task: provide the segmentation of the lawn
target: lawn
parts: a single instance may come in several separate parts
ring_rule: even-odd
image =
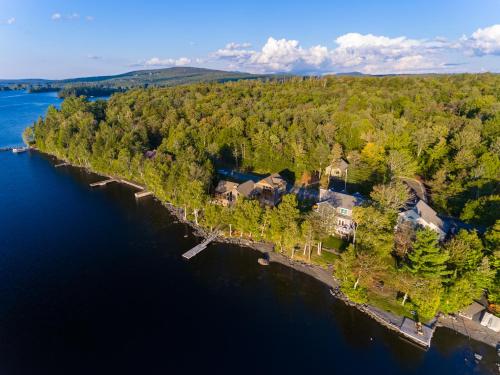
[[[317,264],[322,267],[326,267],[329,265],[333,264],[339,257],[339,256],[333,253],[323,250],[321,253],[321,255],[317,255],[317,252],[313,252],[311,255],[311,262]]]
[[[414,318],[410,311],[411,311],[410,304],[406,304],[406,306],[402,306],[400,301],[398,301],[392,296],[380,295],[372,291],[368,291],[368,303],[371,305],[392,313],[396,315],[408,317],[413,319]]]
[[[347,248],[349,244],[348,242],[340,238],[334,236],[330,236],[323,239],[322,238],[322,243],[324,248],[332,249],[336,250],[340,252],[344,251]]]

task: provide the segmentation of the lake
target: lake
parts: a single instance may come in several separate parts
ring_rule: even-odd
[[[259,255],[256,251],[238,246],[215,244],[188,262],[180,255],[199,241],[187,226],[179,223],[153,198],[136,201],[130,187],[114,184],[92,190],[88,185],[99,177],[76,168],[55,168],[51,157],[35,152],[19,154],[0,151],[0,374],[160,374],[173,373],[264,374],[330,373],[341,374],[463,374],[496,373],[496,354],[494,348],[472,341],[445,328],[436,329],[431,349],[424,351],[407,342],[358,311],[332,298],[327,287],[310,277],[279,264],[262,267],[257,262]],[[45,111],[48,105],[60,103],[53,93],[27,94],[20,92],[0,92],[0,146],[19,144],[21,130]],[[472,359],[475,352],[485,356],[478,365]]]

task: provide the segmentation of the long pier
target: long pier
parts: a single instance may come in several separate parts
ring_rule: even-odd
[[[144,187],[129,181],[122,179],[120,179],[119,182],[123,183],[138,189],[140,190],[144,190]]]
[[[153,195],[153,193],[149,191],[138,191],[140,192],[135,192],[135,194],[134,194],[136,199],[138,199],[148,196]]]
[[[182,255],[185,259],[190,259],[202,251],[207,248],[207,247],[217,236],[218,233],[219,232],[215,231],[207,237],[203,242],[197,245]]]
[[[90,187],[94,187],[103,186],[107,185],[109,183],[114,182],[117,180],[113,178],[111,178],[106,180],[96,182],[89,184]]]
[[[15,148],[22,148],[25,146],[8,146],[4,147],[0,147],[0,152],[6,152],[11,151]]]

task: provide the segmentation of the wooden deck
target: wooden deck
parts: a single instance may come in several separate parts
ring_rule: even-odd
[[[219,232],[215,231],[207,237],[203,242],[197,245],[182,255],[185,259],[190,259],[205,249],[217,236],[218,233]]]

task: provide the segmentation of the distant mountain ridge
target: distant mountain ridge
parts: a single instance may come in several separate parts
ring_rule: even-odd
[[[62,97],[73,94],[80,95],[108,95],[113,92],[122,91],[133,88],[156,87],[174,86],[184,84],[203,82],[224,82],[245,79],[261,79],[274,77],[274,75],[259,75],[250,73],[226,71],[210,69],[190,67],[174,67],[170,68],[145,70],[138,70],[115,75],[82,77],[58,80],[32,79],[16,79],[12,80],[4,79],[0,80],[0,85],[21,88],[27,88],[33,92],[52,91],[59,91]]]

